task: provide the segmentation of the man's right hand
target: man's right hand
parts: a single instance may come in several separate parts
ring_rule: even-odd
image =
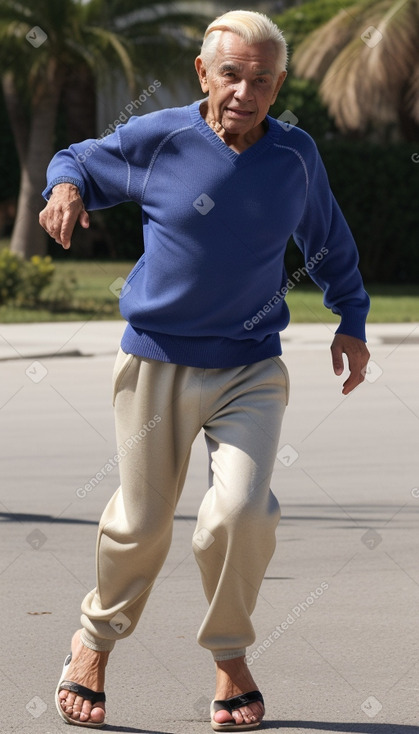
[[[39,222],[49,235],[54,238],[57,243],[62,245],[64,249],[69,249],[71,245],[71,237],[75,226],[78,220],[82,227],[87,229],[89,226],[89,216],[85,209],[78,189],[75,185],[68,183],[62,183],[54,186],[49,200],[46,206],[39,214]]]

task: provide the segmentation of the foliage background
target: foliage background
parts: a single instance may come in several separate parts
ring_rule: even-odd
[[[338,131],[319,98],[315,83],[295,78],[291,62],[288,77],[271,114],[275,117],[288,109],[298,118],[298,124],[315,138],[327,169],[332,188],[357,241],[362,272],[367,283],[419,283],[419,248],[416,243],[419,229],[419,208],[416,204],[419,170],[419,143],[392,143],[380,144],[370,137],[359,139],[344,138]],[[142,252],[141,213],[137,205],[125,204],[111,210],[93,213],[91,231],[87,233],[79,229],[75,237],[73,249],[65,253],[51,241],[49,245],[49,252],[55,259],[93,257],[125,260],[138,258]],[[352,3],[333,0],[315,0],[289,9],[274,19],[283,30],[292,51],[315,27],[332,17],[343,7],[350,7]],[[0,91],[0,122],[2,133],[0,141],[1,174],[0,179],[0,207],[17,196],[19,184],[19,166],[12,135],[4,107],[4,101]],[[63,110],[59,116],[54,148],[58,149],[71,143]],[[301,255],[296,247],[290,246],[287,258],[288,270],[301,266]],[[196,92],[195,98],[199,98],[200,90],[192,69],[188,82]],[[3,236],[9,235],[12,222],[3,217]]]

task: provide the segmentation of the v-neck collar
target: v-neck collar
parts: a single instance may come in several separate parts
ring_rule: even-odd
[[[245,150],[239,153],[233,150],[215,133],[202,116],[200,110],[200,106],[207,98],[195,102],[189,106],[189,110],[192,121],[199,131],[213,146],[217,148],[222,155],[230,160],[236,166],[248,163],[252,159],[271,146],[277,137],[268,115],[265,119],[268,128],[263,136]]]

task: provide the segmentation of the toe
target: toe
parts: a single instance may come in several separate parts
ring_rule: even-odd
[[[237,724],[245,723],[246,724],[250,724],[259,722],[263,719],[264,711],[263,706],[258,702],[250,705],[239,709],[233,712],[233,715]]]
[[[242,716],[243,722],[247,724],[255,722],[257,720],[257,716],[250,710],[246,709],[241,709],[239,710]]]
[[[90,716],[90,720],[94,723],[101,723],[103,722],[105,718],[105,714],[104,705],[100,703],[99,704],[95,704],[95,706],[91,709]]]
[[[262,720],[264,713],[264,706],[259,702],[255,702],[254,704],[236,709],[231,714],[226,710],[221,710],[216,712],[213,717],[215,722],[221,724],[229,722],[239,725],[244,724],[256,724]]]
[[[61,690],[59,693],[59,698],[60,704],[63,709],[66,713],[71,713],[73,708],[74,702],[76,697],[75,694],[66,690]]]
[[[235,723],[239,725],[244,723],[248,723],[245,719],[245,718],[241,709],[238,709],[233,711],[232,715],[234,719]]]
[[[94,723],[102,723],[105,718],[105,713],[104,702],[100,702],[92,706],[92,702],[64,689],[59,694],[60,704],[67,716],[76,721],[84,722],[91,721]]]
[[[73,706],[73,712],[70,717],[76,720],[86,720],[83,715],[85,701],[84,700],[81,696],[76,696]]]
[[[221,724],[229,722],[232,722],[236,719],[232,719],[232,715],[226,710],[219,710],[214,714],[213,718],[215,722]]]

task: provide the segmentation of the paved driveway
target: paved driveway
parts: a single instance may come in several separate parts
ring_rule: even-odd
[[[371,366],[367,382],[346,398],[340,392],[342,379],[333,376],[328,348],[332,337],[331,327],[295,325],[285,333],[284,355],[292,380],[291,400],[285,419],[272,486],[283,508],[277,550],[267,573],[253,619],[259,640],[249,651],[249,663],[268,704],[264,731],[303,732],[358,732],[366,734],[418,734],[419,473],[418,468],[419,426],[419,324],[370,327]],[[110,392],[112,365],[122,328],[121,322],[85,324],[0,325],[0,395],[1,463],[0,511],[2,519],[0,570],[3,641],[0,665],[1,691],[0,727],[2,734],[53,734],[69,730],[54,712],[53,694],[72,631],[78,626],[80,598],[94,585],[94,546],[99,513],[118,484],[117,470],[110,461],[116,452]],[[213,692],[213,662],[194,640],[206,607],[191,548],[197,508],[207,486],[205,446],[201,435],[195,444],[185,490],[177,510],[173,544],[142,619],[134,634],[114,649],[107,679],[109,732],[209,733],[208,711]]]

